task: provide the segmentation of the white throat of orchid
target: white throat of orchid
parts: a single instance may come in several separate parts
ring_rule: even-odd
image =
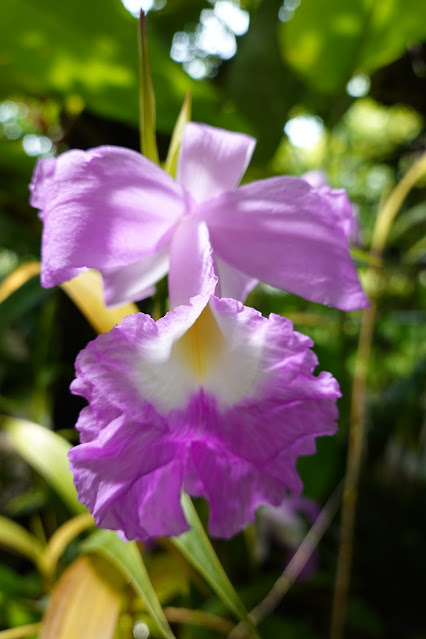
[[[162,330],[157,340],[151,341],[139,360],[137,371],[136,384],[144,398],[152,403],[156,409],[163,413],[171,410],[184,408],[192,396],[201,390],[215,398],[218,408],[225,409],[252,395],[260,379],[265,373],[260,370],[260,363],[264,346],[264,330],[248,331],[244,321],[240,321],[240,313],[229,307],[230,300],[215,300],[214,304],[207,304],[195,320],[189,317],[182,318],[179,322],[176,317],[168,325],[167,330]]]

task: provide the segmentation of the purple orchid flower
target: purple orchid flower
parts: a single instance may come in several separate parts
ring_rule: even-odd
[[[196,227],[188,225],[186,239],[195,247],[201,266],[194,276],[190,264],[180,272],[181,280],[175,282],[175,296],[184,298],[191,295],[191,289],[198,291],[187,306],[179,306],[155,323],[150,316],[140,313],[129,316],[107,334],[100,335],[79,354],[76,363],[77,376],[71,387],[72,392],[86,398],[89,405],[82,410],[77,424],[81,443],[68,453],[79,498],[93,514],[98,526],[118,530],[128,539],[145,539],[159,535],[177,535],[188,529],[180,502],[181,491],[207,499],[210,505],[209,531],[213,536],[229,538],[253,520],[256,508],[263,503],[279,505],[288,493],[299,494],[302,487],[295,465],[298,456],[315,452],[315,436],[335,434],[337,413],[336,400],[340,395],[337,382],[328,372],[312,375],[317,363],[309,338],[293,330],[291,321],[273,314],[268,318],[232,299],[221,299],[213,295],[217,282],[214,271],[207,225],[202,223]]]
[[[186,231],[181,232],[182,226],[207,224],[218,282],[216,293],[219,297],[232,297],[242,301],[259,280],[302,296],[310,300],[348,310],[366,307],[368,303],[349,254],[348,233],[352,211],[344,191],[326,191],[311,186],[302,178],[278,177],[256,181],[237,188],[253,153],[255,140],[248,136],[189,122],[185,128],[180,151],[176,182],[160,168],[138,153],[121,147],[103,146],[86,151],[72,150],[56,158],[42,159],[37,165],[31,186],[31,204],[40,210],[44,226],[42,244],[42,284],[46,287],[54,286],[73,277],[86,268],[97,268],[103,275],[106,301],[109,305],[140,299],[152,293],[154,284],[169,272],[172,280],[184,261],[191,259],[195,270],[201,268],[193,247],[185,243]],[[173,300],[173,305],[189,302],[189,298]]]

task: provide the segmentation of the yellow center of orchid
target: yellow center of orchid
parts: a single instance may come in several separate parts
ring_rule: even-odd
[[[213,366],[217,363],[225,347],[225,341],[214,316],[208,304],[202,312],[196,321],[174,346],[174,352],[186,365],[193,375],[194,381],[203,382],[208,378]]]

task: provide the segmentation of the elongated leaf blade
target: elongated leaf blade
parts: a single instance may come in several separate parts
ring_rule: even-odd
[[[139,62],[139,66],[140,120],[139,124],[140,128],[141,150],[146,157],[159,165],[159,159],[156,138],[156,110],[154,90],[152,80],[148,48],[148,41],[146,29],[146,22],[144,12],[141,10],[138,28]]]
[[[130,582],[136,591],[141,597],[154,621],[157,623],[158,629],[164,639],[176,639],[169,625],[151,582],[142,559],[141,555],[135,542],[125,542],[120,539],[114,531],[104,530],[99,530],[90,537],[83,545],[83,549],[87,552],[94,552],[101,553],[111,561]]]
[[[47,569],[50,575],[54,574],[58,560],[63,553],[70,542],[86,529],[95,525],[93,518],[89,513],[76,516],[66,522],[55,531],[51,537],[45,550],[45,561]]]
[[[21,526],[12,520],[6,517],[0,516],[0,545],[12,550],[19,554],[23,555],[32,561],[41,568],[43,568],[43,547],[37,538]]]
[[[112,639],[117,625],[124,582],[116,568],[103,558],[98,556],[81,556],[69,566],[60,579],[53,592],[47,612],[42,623],[40,639]]]
[[[202,575],[225,605],[240,620],[250,627],[252,631],[252,636],[258,636],[245,608],[222,566],[201,523],[191,500],[187,495],[182,494],[182,505],[187,521],[191,526],[191,530],[177,537],[173,538],[172,542],[194,568]]]
[[[26,283],[30,279],[40,273],[40,263],[36,261],[30,261],[32,262],[27,262],[20,265],[3,280],[0,285],[0,303],[4,301],[8,297]]]
[[[164,168],[166,172],[175,178],[177,170],[177,163],[180,146],[182,141],[183,133],[185,126],[191,119],[191,94],[187,93],[173,131]]]
[[[76,490],[73,484],[72,475],[69,469],[67,453],[71,447],[63,438],[46,428],[35,423],[20,419],[8,417],[3,417],[1,422],[15,448],[28,464],[34,468],[61,497],[71,511],[77,514],[88,511],[78,500]]]
[[[79,309],[96,331],[99,333],[107,332],[128,315],[138,312],[137,306],[132,303],[110,309],[106,307],[103,298],[103,292],[101,276],[98,272],[92,270],[87,272],[83,273],[69,281],[62,284],[61,287]]]

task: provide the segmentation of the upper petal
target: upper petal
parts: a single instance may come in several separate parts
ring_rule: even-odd
[[[76,274],[76,270],[85,267],[104,269],[129,265],[164,248],[168,244],[173,227],[186,210],[185,195],[182,188],[157,166],[138,153],[124,148],[103,146],[87,151],[72,150],[56,158],[40,160],[36,168],[31,185],[31,204],[40,209],[43,222],[42,255],[42,282],[44,286],[52,286],[68,279]]]
[[[208,290],[210,295],[214,292],[217,280],[213,267],[212,254],[208,229],[204,221],[200,221],[196,216],[185,216],[176,229],[171,242],[170,252],[169,293],[171,309],[190,303],[191,298],[198,295],[205,295]]]
[[[215,272],[218,278],[218,284],[216,290],[216,296],[224,298],[232,298],[243,302],[252,289],[257,285],[258,281],[239,270],[221,259],[216,254],[214,261]]]
[[[203,216],[207,223],[214,252],[222,259],[250,276],[313,301],[334,306],[343,310],[352,310],[368,306],[368,301],[363,291],[350,255],[347,237],[347,219],[339,214],[329,195],[317,191],[301,178],[279,177],[251,183],[203,204]]]
[[[244,134],[236,133],[206,125],[189,122],[185,127],[179,155],[177,174],[177,181],[184,186],[196,202],[201,202],[217,196],[236,187],[244,174],[252,156],[256,142],[253,138]]]
[[[128,266],[120,267],[113,269],[102,269],[101,272],[104,282],[104,288],[105,300],[107,305],[116,305],[131,301],[141,300],[151,295],[155,292],[155,284],[167,274],[169,269],[169,253],[167,249],[163,250],[150,256],[144,258]]]

